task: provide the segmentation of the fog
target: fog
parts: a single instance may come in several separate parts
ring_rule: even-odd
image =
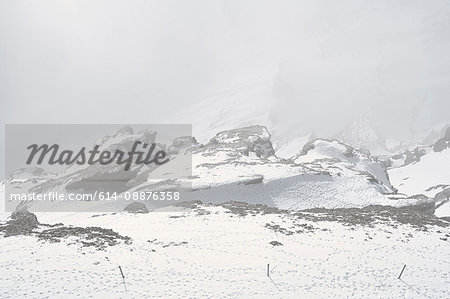
[[[329,137],[339,132],[355,116],[364,113],[386,138],[410,139],[440,123],[450,122],[450,1],[339,1],[212,1],[16,1],[0,0],[0,110],[2,123],[191,123],[195,133],[212,136],[215,128],[223,129],[257,120],[256,111],[262,122],[288,138],[312,132],[319,136]],[[236,103],[248,101],[246,106],[227,107],[227,94],[231,94]],[[246,86],[252,86],[257,96],[247,97]],[[1,154],[4,155],[4,133],[2,129]],[[219,118],[221,125],[211,125],[210,121]],[[220,101],[212,101],[220,93]]]

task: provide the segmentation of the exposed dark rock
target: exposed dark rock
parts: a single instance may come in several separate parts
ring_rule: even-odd
[[[422,156],[423,156],[426,154],[426,150],[418,147],[413,150],[413,152],[410,152],[408,149],[405,153],[406,156],[405,159],[404,165],[408,165],[414,163],[419,162]]]
[[[256,175],[255,177],[247,180],[242,183],[245,185],[258,184],[263,182],[264,177],[261,175]]]
[[[299,154],[299,156],[301,156],[306,155],[309,151],[314,149],[315,147],[314,143],[315,143],[316,140],[312,140],[308,142],[303,146],[303,148]]]
[[[407,207],[410,211],[416,211],[422,214],[426,215],[433,216],[435,212],[435,204],[432,202],[426,202],[428,203],[424,203],[411,206]]]
[[[239,216],[243,216],[261,214],[279,214],[292,215],[300,219],[316,222],[325,221],[340,222],[347,225],[361,225],[372,226],[378,222],[393,221],[399,224],[409,224],[420,230],[426,230],[428,225],[432,226],[449,227],[450,223],[443,218],[434,217],[434,204],[433,202],[416,205],[401,207],[374,205],[361,208],[344,208],[332,209],[318,208],[299,211],[290,211],[266,206],[260,204],[254,205],[242,202],[231,201],[218,205],[230,211],[229,212]],[[302,231],[288,230],[276,224],[265,224],[267,228],[286,234],[298,233]],[[310,231],[315,229],[312,227],[304,227],[300,225],[303,230]]]
[[[12,214],[9,221],[4,225],[0,227],[0,231],[3,231],[5,233],[5,237],[20,235],[28,235],[32,233],[34,229],[36,229],[39,225],[36,215],[26,210],[20,210],[13,213]]]
[[[430,148],[430,146],[426,146],[424,147],[418,147],[413,150],[414,151],[407,150],[402,153],[391,156],[379,157],[381,161],[386,168],[391,168],[395,161],[399,161],[395,163],[398,166],[405,166],[414,163],[419,162],[421,158],[425,155]]]
[[[198,208],[201,204],[202,206],[202,202],[198,200],[193,200],[195,201],[183,201],[175,203],[174,206],[179,207],[187,208],[189,209],[193,209]]]
[[[261,214],[278,214],[287,213],[287,211],[261,204],[251,204],[244,202],[232,201],[223,203],[218,205],[230,211],[230,213],[242,216]]]
[[[103,250],[108,246],[113,246],[119,244],[122,240],[126,245],[131,243],[130,237],[122,236],[110,229],[106,229],[98,227],[88,227],[84,228],[80,227],[59,227],[42,231],[36,235],[41,240],[52,242],[58,242],[69,237],[79,237],[79,243],[81,243],[83,247],[95,247],[96,249]]]
[[[51,225],[39,223],[39,222],[35,214],[25,210],[20,210],[13,213],[12,214],[9,221],[2,225],[0,223],[0,232],[3,232],[5,237],[9,237],[23,235],[29,235],[38,237],[39,240],[54,242],[59,242],[63,239],[70,237],[78,237],[77,243],[85,247],[93,246],[97,249],[104,249],[108,246],[113,246],[118,244],[122,241],[126,244],[130,244],[131,240],[130,237],[122,236],[110,229],[105,229],[98,227],[89,227],[85,228],[79,227],[66,227],[61,224]],[[41,231],[40,231],[43,227],[49,228]]]
[[[181,137],[175,138],[171,146],[168,147],[167,152],[170,156],[172,154],[176,154],[181,151],[179,150],[187,149],[199,146],[199,145],[195,137],[188,136],[185,136]]]
[[[450,187],[448,187],[443,190],[435,195],[434,200],[437,201],[449,200],[450,198]]]
[[[433,202],[428,204],[424,204],[401,207],[396,207],[376,205],[369,206],[361,208],[320,209],[322,208],[311,209],[294,213],[302,218],[305,218],[304,212],[315,213],[312,215],[306,215],[306,219],[310,217],[312,221],[335,221],[344,223],[350,225],[365,225],[372,226],[378,222],[383,221],[394,221],[403,224],[409,224],[420,230],[427,230],[426,225],[431,225],[445,227],[450,226],[450,223],[434,216],[434,206]]]
[[[445,134],[441,139],[437,140],[433,147],[433,151],[438,152],[440,152],[448,148],[450,148],[450,127],[447,129]]]
[[[289,236],[289,235],[293,235],[295,232],[291,230],[289,230],[283,227],[278,224],[266,223],[265,226],[265,228],[267,228],[277,233],[280,233]]]
[[[250,152],[254,152],[258,157],[267,158],[276,154],[273,148],[267,128],[263,126],[256,125],[252,126],[220,132],[214,137],[204,146],[211,148],[234,148],[245,155],[249,155]]]
[[[282,246],[284,245],[280,242],[275,240],[276,241],[272,241],[268,243],[271,244],[273,246]]]
[[[444,139],[440,139],[435,143],[433,147],[433,151],[438,152],[440,152],[447,148],[449,145],[449,141]]]
[[[123,211],[131,213],[149,213],[149,211],[144,203],[140,202],[133,202],[125,207]]]

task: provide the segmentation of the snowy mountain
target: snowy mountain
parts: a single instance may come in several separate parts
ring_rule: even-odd
[[[204,145],[197,143],[193,137],[181,137],[174,140],[172,145],[167,147],[169,154],[181,151],[187,155],[192,154],[192,172],[181,176],[171,168],[170,163],[155,167],[134,166],[127,172],[117,165],[93,165],[80,168],[76,166],[68,168],[53,178],[48,178],[39,184],[22,186],[20,180],[12,179],[9,183],[37,192],[91,192],[99,187],[92,182],[119,182],[109,187],[118,192],[168,190],[176,186],[189,190],[191,185],[193,192],[188,192],[190,199],[206,202],[221,203],[232,200],[294,210],[322,207],[335,208],[361,207],[376,204],[400,206],[418,203],[417,199],[403,197],[392,199],[397,190],[391,185],[385,167],[373,157],[340,142],[322,139],[316,139],[309,142],[292,159],[284,159],[277,156],[271,141],[271,136],[264,126],[252,126],[219,132]],[[108,137],[101,141],[102,148],[127,150],[136,139],[154,143],[156,132],[134,132],[124,128],[113,137]],[[130,202],[119,201],[112,206],[106,202],[107,207],[121,210]],[[146,204],[153,208],[169,204],[164,202],[151,202]],[[89,210],[91,203],[86,203],[86,210]]]
[[[444,139],[440,139],[432,146],[420,148],[414,152],[421,153],[412,158],[406,156],[402,163],[396,167],[392,168],[388,170],[393,185],[397,187],[400,192],[411,195],[416,194],[424,194],[433,198],[437,193],[450,184],[450,170],[447,166],[450,160],[450,150],[445,143]]]
[[[372,204],[405,205],[413,203],[412,199],[390,200],[390,194],[397,192],[390,183],[384,166],[372,157],[339,142],[319,139],[309,142],[298,155],[288,161],[274,155],[268,132],[264,127],[253,126],[220,133],[209,142],[193,151],[193,186],[195,190],[192,198],[216,203],[234,200],[255,203],[260,203],[286,209],[302,209],[318,207],[360,207]],[[262,154],[255,150],[257,144],[266,149]]]
[[[350,122],[342,132],[336,135],[336,139],[355,148],[362,150],[369,151],[373,154],[378,155],[388,152],[386,145],[386,143],[381,133],[376,130],[371,123],[367,115],[363,114],[360,114]]]
[[[0,159],[0,170],[7,169],[0,187],[1,208],[9,191],[88,196],[104,191],[117,192],[119,199],[58,202],[22,202],[13,213],[0,211],[0,298],[414,298],[450,298],[450,120],[450,0],[270,1],[253,0],[239,1],[52,1],[2,1],[0,8],[0,120],[5,124],[29,124],[23,135],[1,130],[5,159]],[[84,138],[101,150],[129,152],[135,142],[152,143],[166,152],[170,162],[162,165],[132,165],[128,171],[116,163],[59,166],[27,167],[11,173],[11,168],[22,163],[29,143],[59,143],[63,149],[80,148],[77,143]],[[147,124],[188,124],[189,129],[164,140],[163,130],[139,131]],[[126,199],[126,194],[151,194],[180,190],[182,200]],[[64,130],[64,124],[86,124],[80,135]],[[133,123],[111,135],[107,124]],[[33,124],[53,124],[55,136]]]
[[[51,177],[55,175],[55,174],[50,173],[46,172],[43,168],[37,167],[28,167],[17,170],[10,175],[16,180],[40,179],[43,179]]]
[[[376,182],[382,193],[395,193],[396,191],[392,186],[389,180],[386,170],[383,165],[368,154],[359,151],[338,141],[331,141],[323,139],[316,139],[306,144],[302,151],[298,156],[294,158],[294,163],[306,165],[310,168],[317,169],[321,169],[339,176],[355,176],[355,173],[360,175],[369,177],[372,181]]]
[[[274,147],[276,152],[276,155],[281,158],[289,159],[293,157],[298,154],[299,150],[303,148],[308,142],[317,138],[315,134],[311,133],[304,136],[301,136],[293,137],[293,139],[287,140],[281,140],[277,139],[274,143]]]
[[[435,199],[440,211],[436,211],[437,215],[444,216],[450,216],[450,211],[448,211],[448,204],[442,201],[448,201],[447,193],[450,188],[450,168],[448,167],[450,159],[450,127],[439,140],[437,140],[434,145],[417,148],[412,153],[408,151],[405,154],[393,156],[388,171],[389,175],[394,186],[402,193],[410,195],[422,194]],[[442,210],[446,210],[445,214]]]
[[[423,145],[427,145],[434,144],[445,135],[447,131],[450,127],[450,123],[441,123],[432,127],[431,129],[427,130],[421,134],[418,135],[415,139],[418,141],[416,146]]]

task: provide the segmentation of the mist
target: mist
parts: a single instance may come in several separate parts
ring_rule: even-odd
[[[339,4],[335,1],[53,1],[14,1],[0,0],[0,109],[2,125],[11,123],[192,123],[194,132],[203,142],[220,130],[255,123],[267,125],[272,132],[287,139],[311,133],[324,137],[334,136],[355,117],[363,112],[386,138],[410,139],[440,123],[449,122],[450,99],[450,1],[346,1]],[[3,174],[4,134],[2,129],[1,157]]]

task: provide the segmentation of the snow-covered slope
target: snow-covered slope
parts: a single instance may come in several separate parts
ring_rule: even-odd
[[[434,199],[436,203],[436,215],[443,217],[450,217],[449,201],[450,195],[450,128],[445,131],[444,135],[436,141],[434,145],[430,146],[417,148],[412,152],[407,151],[405,154],[395,156],[391,158],[390,163],[391,167],[388,171],[389,175],[394,186],[402,193],[410,195],[419,194],[423,194]]]
[[[5,212],[5,206],[6,208],[5,201],[5,181],[2,181],[0,184],[0,214]]]
[[[281,158],[289,159],[293,157],[298,154],[299,150],[303,148],[305,144],[312,140],[318,138],[313,134],[309,134],[304,136],[295,137],[291,140],[279,140],[275,142],[274,146],[276,153],[277,156]]]
[[[339,142],[320,139],[308,143],[301,154],[291,160],[285,160],[275,156],[266,128],[257,126],[221,132],[209,142],[193,151],[193,184],[194,188],[193,199],[216,203],[234,200],[252,203],[261,203],[286,209],[303,209],[317,207],[360,207],[372,204],[402,205],[411,204],[410,200],[391,201],[387,195],[396,191],[390,184],[384,167],[369,156]],[[262,153],[257,150],[258,146],[265,149]]]
[[[435,195],[434,199],[436,203],[435,215],[438,217],[444,217],[448,220],[450,221],[450,187],[446,187],[446,188]]]
[[[414,151],[415,155],[407,155],[402,167],[396,167],[389,170],[389,174],[394,185],[398,188],[400,192],[408,194],[424,194],[433,198],[438,193],[450,185],[450,127],[441,138],[437,140],[433,146],[418,148]]]
[[[307,165],[311,168],[319,169],[323,169],[331,173],[334,173],[339,176],[343,175],[350,176],[360,175],[369,177],[377,183],[381,192],[388,193],[392,193],[396,191],[392,186],[387,175],[387,173],[383,165],[370,156],[338,141],[332,141],[321,139],[317,139],[306,144],[302,152],[294,159],[294,163]]]
[[[401,192],[409,195],[422,194],[433,197],[446,186],[450,186],[450,169],[449,165],[450,161],[450,150],[445,150],[447,151],[437,152],[431,151],[422,157],[418,162],[401,167],[393,168],[388,171],[393,185]]]
[[[376,209],[309,212],[292,214],[277,210],[236,204],[219,206],[194,205],[194,210],[183,209],[165,213],[155,211],[148,214],[37,213],[38,220],[43,223],[56,225],[54,239],[46,240],[51,234],[48,227],[40,226],[36,230],[37,237],[32,235],[7,237],[0,237],[1,270],[0,289],[3,298],[59,297],[64,298],[160,298],[322,298],[326,297],[341,298],[355,297],[360,298],[444,298],[448,295],[450,276],[449,226],[440,221],[403,210]],[[77,235],[64,238],[63,229],[71,226],[79,230],[98,227],[112,230],[125,237],[131,237],[130,241],[101,249],[88,244],[102,235]],[[401,281],[397,278],[406,263]],[[113,237],[113,231],[103,231]],[[121,278],[120,266],[126,279]],[[266,272],[269,263],[269,278]]]
[[[181,175],[175,172],[168,163],[157,168],[136,166],[127,172],[116,165],[99,166],[95,165],[72,171],[68,168],[63,174],[31,188],[35,192],[57,191],[62,192],[89,192],[94,187],[89,184],[89,179],[100,177],[104,180],[120,178],[121,183],[116,192],[132,191],[165,190],[175,186],[192,187],[190,199],[219,203],[233,200],[251,203],[259,203],[286,209],[303,209],[319,207],[333,208],[344,207],[361,207],[373,204],[379,204],[400,206],[416,203],[415,199],[391,199],[390,195],[397,191],[392,186],[383,165],[369,155],[337,141],[318,139],[308,142],[298,155],[288,160],[277,157],[267,128],[260,126],[252,126],[219,132],[206,145],[197,144],[194,138],[184,137],[177,139],[167,151],[175,153],[181,149],[186,154],[192,153],[192,173]],[[154,133],[145,132],[137,134],[123,129],[119,138],[112,144],[109,138],[103,139],[103,144],[109,143],[107,148],[116,147],[126,150],[134,140],[147,140],[149,134],[154,137]],[[119,202],[113,206],[121,211],[128,202]],[[149,202],[150,208],[168,204],[164,202]],[[110,203],[104,203],[110,207]]]

